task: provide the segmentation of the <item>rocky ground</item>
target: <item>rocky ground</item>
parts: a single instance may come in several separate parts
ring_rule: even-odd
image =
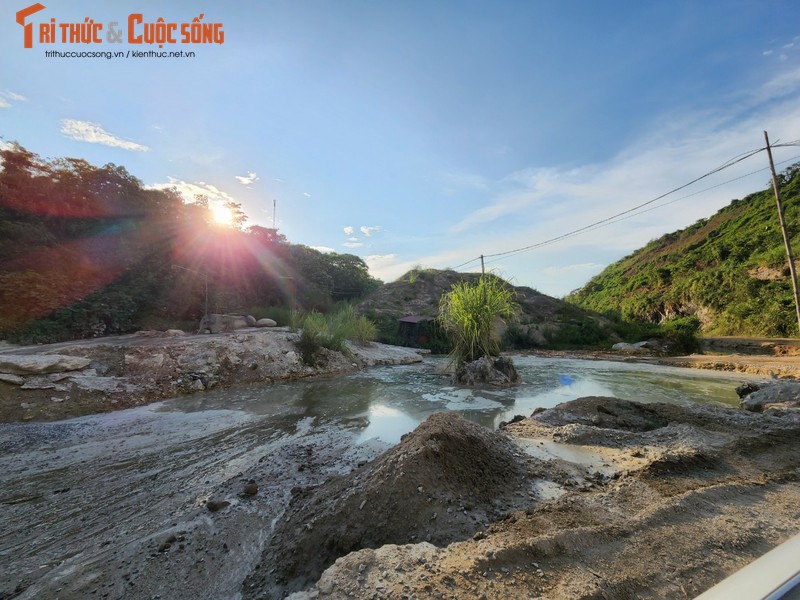
[[[17,347],[6,345],[0,348],[0,422],[55,420],[143,405],[160,399],[203,392],[208,389],[253,383],[267,383],[348,372],[380,364],[407,364],[423,360],[417,350],[375,343],[364,346],[351,344],[345,354],[321,348],[321,359],[313,367],[304,363],[296,346],[299,336],[283,328],[251,328],[229,333],[206,335],[186,335],[181,332],[143,332],[131,335],[38,346]]]

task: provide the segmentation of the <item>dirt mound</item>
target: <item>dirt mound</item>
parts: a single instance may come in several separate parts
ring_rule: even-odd
[[[393,543],[374,549],[363,549],[342,557],[326,570],[313,588],[293,596],[292,600],[319,598],[520,598],[539,597],[554,600],[599,600],[603,598],[691,598],[797,532],[800,515],[800,447],[796,442],[800,433],[800,414],[769,415],[716,407],[634,403],[613,398],[591,397],[568,402],[506,426],[506,431],[547,469],[529,468],[528,477],[553,492],[550,497],[532,496],[525,508],[493,522],[484,530],[446,545]]]
[[[470,537],[485,524],[499,517],[508,506],[525,476],[518,449],[504,434],[491,432],[453,413],[440,413],[433,415],[382,457],[348,475],[336,478],[316,488],[294,491],[295,496],[286,517],[276,528],[273,542],[262,557],[261,565],[244,584],[245,597],[276,598],[304,587],[317,580],[323,570],[340,557],[359,549],[426,541],[439,545]]]

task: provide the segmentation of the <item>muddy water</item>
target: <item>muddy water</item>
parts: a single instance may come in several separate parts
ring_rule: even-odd
[[[292,409],[295,418],[300,415],[324,422],[344,419],[357,429],[360,423],[359,441],[375,438],[393,444],[434,412],[455,411],[480,424],[492,428],[518,414],[528,416],[537,407],[550,408],[559,403],[585,396],[610,396],[646,402],[703,403],[735,406],[738,400],[734,389],[746,376],[644,364],[521,356],[515,356],[514,361],[523,379],[523,385],[509,389],[468,389],[451,386],[446,376],[436,374],[436,367],[446,362],[441,358],[429,358],[424,364],[370,369],[345,377],[209,393],[166,403],[163,410],[196,411],[232,409],[255,415],[269,414],[277,405]]]
[[[435,374],[441,360],[431,359],[420,365],[375,368],[344,377],[215,391],[129,410],[54,423],[0,424],[0,598],[236,597],[238,587],[256,560],[269,530],[288,503],[292,487],[312,485],[372,457],[436,411],[455,411],[492,429],[512,416],[587,395],[607,395],[642,401],[736,403],[734,388],[743,377],[657,366],[518,356],[514,359],[525,383],[510,390],[466,390],[450,386],[446,377]],[[229,518],[240,520],[225,528],[204,509],[207,498],[219,497],[243,506],[250,501],[240,497],[241,485],[251,477],[259,482],[259,498]],[[185,549],[164,565],[163,541],[173,535],[187,539]],[[227,534],[224,553],[211,550]],[[217,564],[210,570],[206,557],[216,557]]]

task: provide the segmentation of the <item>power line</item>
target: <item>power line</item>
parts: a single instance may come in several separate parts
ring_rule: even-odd
[[[639,210],[653,204],[712,175],[716,174],[765,150],[765,148],[759,148],[739,154],[712,170],[688,182],[652,199],[626,210],[582,227],[531,245],[522,247],[507,251],[476,257],[456,266],[454,270],[479,261],[483,259],[494,258],[495,260],[486,261],[492,263],[497,262],[498,258],[514,255],[535,249],[602,227],[612,224],[705,192],[760,172],[767,169],[759,169],[750,173],[740,176],[671,201],[653,206],[644,210]],[[772,144],[772,148],[779,147],[800,146],[800,140],[778,144]],[[793,161],[800,156],[777,163],[782,164]]]
[[[550,242],[541,242],[536,248],[551,244],[566,238],[614,224],[669,205],[723,186],[733,182],[746,178],[763,171],[769,171],[769,167],[764,167],[737,177],[730,179],[720,183],[669,201],[617,218],[611,218],[614,220],[600,222],[570,234],[565,234],[554,241]],[[520,250],[503,253],[499,256],[509,256],[525,252],[528,249],[520,249]],[[796,156],[775,164],[779,165],[795,161],[800,160],[800,156]],[[486,262],[493,263],[498,262],[500,258],[496,258]],[[478,259],[469,262],[480,260]]]
[[[652,199],[626,210],[591,224],[544,241],[539,243],[509,251],[484,256],[487,257],[494,257],[517,253],[523,251],[539,247],[543,245],[552,243],[571,236],[635,211],[645,206],[652,204],[665,197],[690,186],[699,181],[736,164],[760,152],[764,151],[764,147],[737,156],[720,166],[698,177],[687,183],[673,189]]]

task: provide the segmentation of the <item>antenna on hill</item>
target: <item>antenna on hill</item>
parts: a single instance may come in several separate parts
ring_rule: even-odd
[[[794,294],[796,312],[798,323],[798,327],[800,330],[800,294],[798,291],[797,276],[790,238],[786,226],[784,210],[780,195],[768,134],[764,131],[765,142],[771,170],[772,182],[776,200],[782,233],[787,255]]]
[[[273,199],[273,230],[277,229],[276,228],[276,199]]]

